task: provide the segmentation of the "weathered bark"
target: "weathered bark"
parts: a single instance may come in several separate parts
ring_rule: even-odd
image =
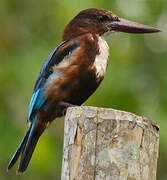
[[[64,141],[64,149],[62,169],[62,176],[61,180],[156,180],[156,171],[158,155],[158,147],[159,143],[158,126],[155,122],[146,118],[127,112],[111,109],[81,106],[82,107],[77,107],[69,108],[65,118]]]

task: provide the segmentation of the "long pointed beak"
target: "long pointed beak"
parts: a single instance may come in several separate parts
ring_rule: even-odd
[[[120,18],[119,19],[118,21],[111,22],[113,23],[108,24],[108,27],[112,29],[111,30],[123,32],[130,33],[150,33],[161,32],[161,30],[151,27],[145,25],[130,21]]]

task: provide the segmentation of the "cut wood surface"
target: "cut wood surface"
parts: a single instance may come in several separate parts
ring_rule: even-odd
[[[158,130],[159,128],[155,122],[146,118],[127,112],[111,109],[83,106],[82,106],[80,107],[76,107],[68,108],[65,119],[64,138],[63,163],[62,164],[62,175],[61,180],[156,180],[156,174],[158,154],[159,140]]]

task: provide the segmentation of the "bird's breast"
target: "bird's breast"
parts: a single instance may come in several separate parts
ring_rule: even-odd
[[[99,37],[98,40],[99,49],[99,53],[96,55],[95,59],[94,64],[96,68],[96,73],[95,71],[97,78],[97,79],[101,78],[102,76],[103,78],[106,72],[107,65],[109,54],[109,47],[106,41],[101,37]]]
[[[54,103],[62,100],[70,103],[79,105],[83,103],[97,88],[105,75],[109,53],[109,48],[106,41],[102,37],[97,37],[91,35],[92,39],[83,36],[83,40],[80,40],[80,46],[75,49],[58,64],[52,67],[53,72],[50,76],[49,81],[47,85],[47,95],[48,99]]]

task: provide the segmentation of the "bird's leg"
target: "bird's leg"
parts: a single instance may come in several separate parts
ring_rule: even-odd
[[[65,102],[61,101],[60,103],[59,101],[59,105],[64,107],[63,111],[62,112],[63,117],[66,113],[67,108],[70,107],[74,107],[79,105],[76,105]]]
[[[67,102],[62,101],[58,104],[66,108],[70,107],[74,107],[79,105],[77,105],[71,104]]]

